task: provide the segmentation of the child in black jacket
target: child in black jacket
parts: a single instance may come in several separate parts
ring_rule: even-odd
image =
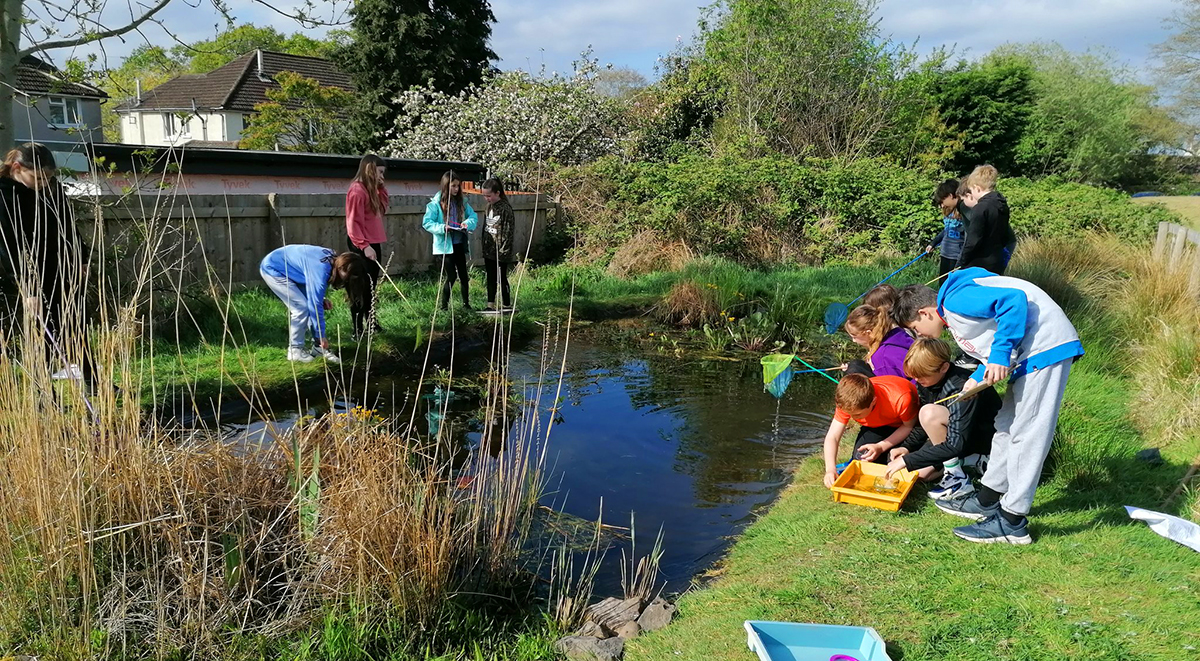
[[[1006,199],[995,190],[998,172],[992,165],[978,166],[960,185],[959,193],[963,206],[968,208],[965,237],[958,259],[957,268],[980,267],[1002,276],[1018,242],[1010,224],[1010,210]]]
[[[921,477],[931,477],[939,466],[945,470],[941,482],[928,493],[934,500],[947,500],[965,497],[975,490],[962,468],[962,459],[968,455],[989,455],[996,416],[1001,406],[1001,397],[991,388],[970,399],[946,404],[935,404],[939,400],[962,391],[971,374],[970,370],[952,363],[948,346],[941,339],[919,338],[913,344],[904,361],[905,373],[918,382],[918,390],[922,405],[919,415],[920,426],[898,447],[891,451],[888,475],[901,469],[920,472]]]

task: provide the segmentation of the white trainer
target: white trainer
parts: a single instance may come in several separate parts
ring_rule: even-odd
[[[340,358],[332,352],[315,346],[312,352],[312,356],[323,358],[328,362],[334,364],[340,364]]]
[[[958,476],[951,474],[947,474],[941,480],[938,485],[932,488],[928,493],[929,497],[935,500],[942,501],[954,500],[964,498],[974,493],[976,489],[970,479],[964,476]]]
[[[287,360],[293,362],[300,362],[305,363],[312,362],[314,359],[313,355],[302,347],[289,347],[287,351]]]

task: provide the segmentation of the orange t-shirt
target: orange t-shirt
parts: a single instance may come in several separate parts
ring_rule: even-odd
[[[865,427],[892,427],[899,426],[905,421],[915,418],[919,410],[919,401],[916,386],[911,382],[901,377],[890,375],[884,375],[870,378],[875,394],[875,405],[865,418],[855,420]],[[850,421],[851,415],[839,408],[835,408],[835,420],[844,424]]]

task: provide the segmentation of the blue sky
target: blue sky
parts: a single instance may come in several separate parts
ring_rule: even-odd
[[[962,0],[956,3],[933,0],[882,0],[878,14],[883,32],[896,40],[916,44],[923,52],[939,46],[954,46],[961,56],[977,57],[1006,42],[1057,40],[1072,51],[1100,47],[1109,49],[1141,75],[1149,66],[1150,48],[1168,35],[1162,21],[1179,6],[1174,0]],[[502,69],[525,68],[570,71],[571,62],[590,44],[602,62],[629,66],[652,78],[658,57],[670,51],[678,41],[692,39],[701,10],[697,0],[493,0],[492,5],[498,21],[494,27],[492,47],[500,56]],[[209,37],[223,27],[223,19],[203,0],[175,0],[162,15],[167,25],[187,42]],[[285,32],[300,30],[295,23],[250,0],[233,0],[234,13],[240,22],[270,24]],[[159,28],[147,26],[143,36],[133,36],[123,44],[110,41],[106,48],[111,64],[139,43],[173,43]],[[315,3],[330,17],[348,6],[346,0],[335,3]],[[286,0],[275,5],[284,8],[300,4]]]

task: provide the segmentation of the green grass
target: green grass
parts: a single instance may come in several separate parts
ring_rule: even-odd
[[[1145,437],[1134,405],[1147,387],[1145,357],[1159,351],[1154,328],[1126,323],[1131,311],[1159,300],[1133,286],[1143,296],[1095,293],[1122,290],[1091,265],[1072,275],[1055,271],[1050,257],[1022,264],[1023,276],[1035,277],[1067,300],[1089,355],[1073,368],[1052,452],[1031,518],[1032,547],[974,545],[956,539],[950,531],[966,521],[938,512],[919,486],[899,514],[834,503],[822,485],[820,457],[805,462],[773,508],[739,538],[712,584],[684,596],[679,602],[680,616],[670,628],[630,642],[626,659],[748,659],[743,621],[754,619],[872,626],[887,640],[893,660],[1200,659],[1200,558],[1192,550],[1160,537],[1125,515],[1124,504],[1194,517],[1196,496],[1170,499],[1200,447],[1200,429],[1175,429],[1172,435]],[[1167,465],[1152,467],[1137,460],[1134,453],[1148,445],[1160,446]],[[1198,367],[1192,359],[1172,392],[1186,393]],[[1186,404],[1172,398],[1160,402],[1187,419]],[[1072,269],[1084,263],[1060,245]]]

